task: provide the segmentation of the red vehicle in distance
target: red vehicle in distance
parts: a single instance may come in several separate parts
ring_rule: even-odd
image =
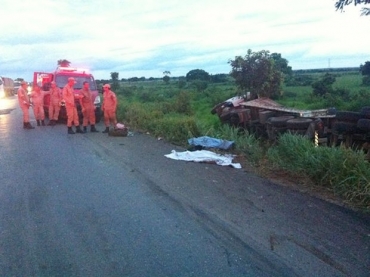
[[[88,70],[84,69],[69,67],[57,67],[54,73],[38,72],[34,72],[33,80],[33,84],[37,84],[44,91],[49,91],[51,86],[51,82],[55,81],[57,86],[61,89],[67,84],[68,78],[72,77],[76,80],[76,84],[74,86],[74,90],[75,94],[79,94],[79,92],[82,88],[85,81],[89,82],[89,86],[92,94],[92,99],[94,99],[96,123],[100,122],[102,116],[101,105],[101,100],[96,82],[92,74],[88,72]],[[62,103],[59,115],[58,121],[65,122],[67,119],[66,109],[64,103]],[[47,118],[49,113],[50,95],[46,94],[44,98],[44,107],[45,115]],[[76,100],[76,105],[80,121],[81,123],[83,118],[79,100]]]

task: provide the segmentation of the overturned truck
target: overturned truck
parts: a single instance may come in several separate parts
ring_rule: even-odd
[[[285,107],[274,101],[268,98],[260,98],[248,101],[246,96],[236,96],[218,104],[211,110],[212,114],[217,114],[221,122],[236,127],[245,129],[259,137],[264,137],[273,141],[281,134],[287,132],[301,135],[314,141],[316,145],[336,146],[343,144],[348,147],[354,147],[361,148],[370,143],[370,107],[363,107],[359,112],[345,111],[338,111],[334,108],[311,110],[302,110]]]

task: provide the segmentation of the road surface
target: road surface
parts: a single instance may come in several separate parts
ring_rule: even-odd
[[[102,133],[92,133],[68,135],[66,125],[37,127],[33,130],[23,130],[22,115],[15,98],[0,99],[0,276],[327,276],[370,276],[370,216],[356,212],[273,183],[243,170],[209,164],[172,160],[164,156],[173,150],[182,151],[186,150],[145,134],[133,131],[133,137],[110,137]],[[104,127],[100,122],[96,127],[103,131]]]

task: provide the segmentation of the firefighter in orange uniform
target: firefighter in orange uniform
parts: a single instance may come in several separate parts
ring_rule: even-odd
[[[21,82],[21,86],[18,90],[17,94],[19,105],[22,110],[23,114],[23,128],[26,129],[34,129],[34,127],[30,124],[29,119],[29,108],[31,105],[28,95],[27,86],[28,86],[27,82],[23,81]]]
[[[64,87],[62,92],[63,98],[65,102],[67,115],[67,120],[68,134],[75,134],[75,133],[72,129],[72,123],[74,123],[76,130],[77,133],[83,133],[79,125],[79,120],[77,110],[75,103],[75,98],[79,98],[77,95],[75,96],[73,87],[76,82],[74,78],[70,77],[69,79],[68,77],[68,82]]]
[[[32,91],[30,96],[32,100],[33,109],[35,118],[37,122],[37,126],[45,126],[45,117],[43,103],[44,105],[44,96],[49,92],[46,92],[42,91],[40,87],[37,85],[35,85]]]
[[[83,132],[86,133],[87,131],[87,125],[90,123],[91,126],[90,129],[91,132],[99,132],[95,127],[95,121],[96,123],[95,114],[95,107],[93,103],[91,92],[89,88],[89,82],[85,81],[84,83],[83,81],[83,87],[80,92],[80,93],[82,97],[80,100],[81,107],[83,115]]]
[[[56,84],[53,80],[53,82],[51,82],[50,94],[49,113],[49,118],[50,120],[48,124],[50,126],[54,126],[58,120],[62,98],[62,93],[59,87],[58,88]]]
[[[108,84],[104,84],[106,85],[103,85],[104,92],[103,93],[103,102],[102,109],[104,113],[104,122],[106,129],[102,132],[105,133],[109,133],[109,129],[111,121],[114,125],[112,126],[116,126],[117,122],[116,115],[117,104],[117,100],[116,96],[114,92],[110,90],[110,85]]]

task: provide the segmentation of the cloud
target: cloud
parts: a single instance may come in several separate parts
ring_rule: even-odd
[[[244,56],[249,48],[255,51],[265,50],[282,54],[294,69],[309,68],[326,68],[330,60],[333,67],[357,66],[369,59],[368,51],[370,42],[362,38],[367,36],[367,28],[370,17],[361,17],[359,9],[347,9],[345,13],[336,12],[333,1],[312,0],[306,1],[287,0],[285,1],[251,0],[215,1],[206,0],[200,1],[143,1],[113,0],[101,1],[65,0],[55,1],[45,0],[25,1],[3,0],[0,15],[3,22],[7,22],[7,27],[1,29],[0,44],[0,75],[31,79],[33,71],[50,71],[54,69],[59,59],[66,59],[72,62],[73,66],[90,68],[98,79],[109,79],[111,72],[119,72],[121,79],[135,76],[162,77],[165,70],[171,71],[171,76],[184,75],[189,71],[198,68],[203,69],[212,74],[230,72],[228,60],[240,55]]]

